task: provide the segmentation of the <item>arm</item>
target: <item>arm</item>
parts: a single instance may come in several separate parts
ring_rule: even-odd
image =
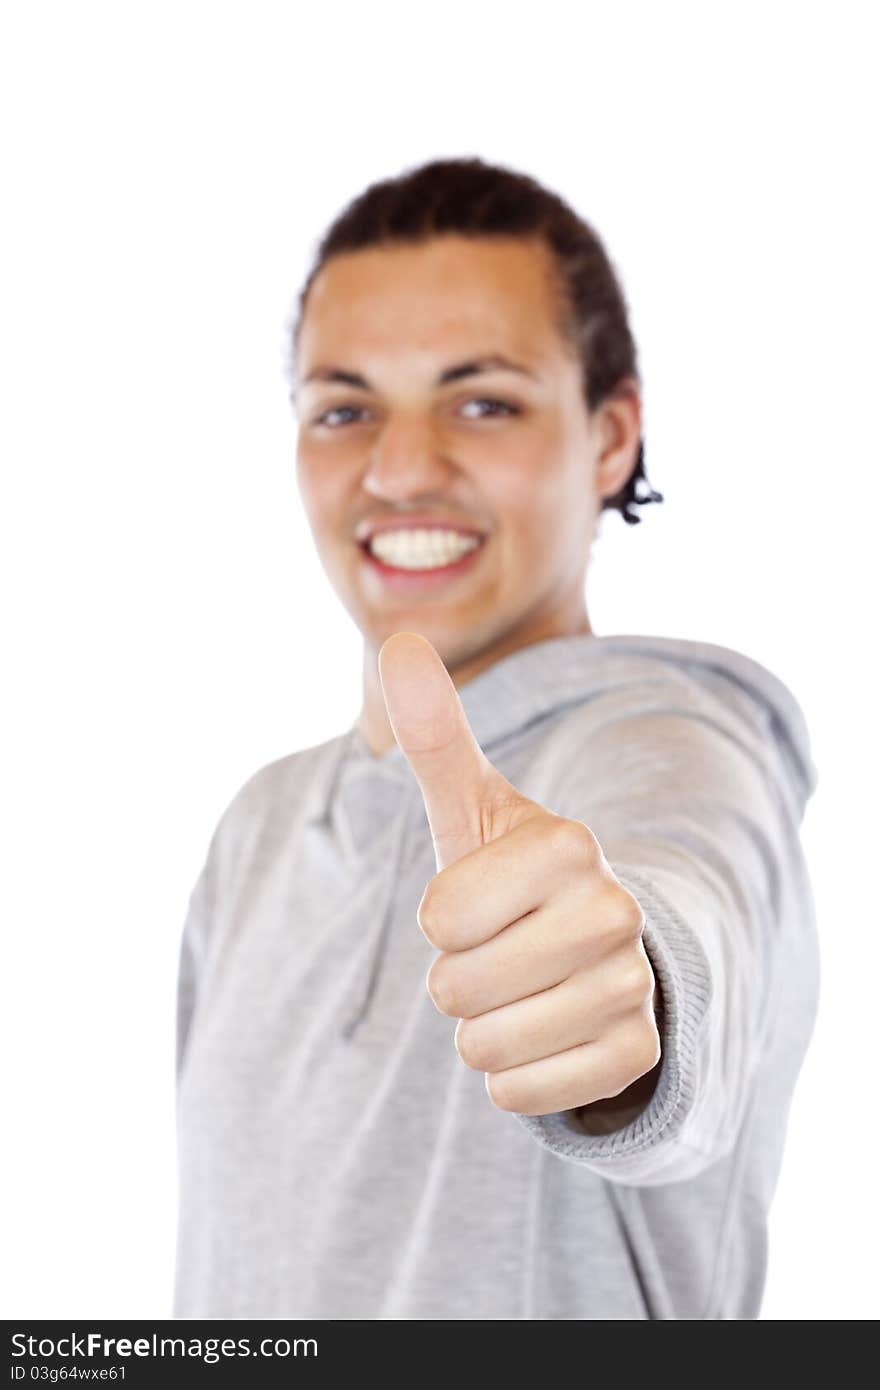
[[[176,1049],[176,1076],[179,1084],[182,1073],[196,1005],[198,980],[205,947],[205,937],[212,878],[212,868],[210,857],[203,867],[192,890],[181,936],[178,960],[177,982]]]
[[[797,831],[806,799],[791,776],[776,741],[760,725],[684,687],[651,692],[653,707],[567,732],[578,744],[572,762],[577,771],[554,804],[559,813],[583,819],[593,830],[616,877],[638,898],[646,917],[643,940],[662,997],[661,1058],[656,1069],[627,1092],[576,1111],[517,1117],[539,1143],[617,1182],[646,1185],[689,1178],[730,1152],[736,1141],[774,1029],[788,1043],[779,1060],[785,1076],[795,1076],[816,1007],[817,948],[809,882]]]

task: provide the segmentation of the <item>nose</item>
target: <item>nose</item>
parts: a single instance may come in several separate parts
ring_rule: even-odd
[[[374,496],[389,500],[401,500],[440,490],[447,482],[453,467],[438,449],[435,434],[430,422],[414,414],[399,413],[388,419],[374,442],[362,480],[364,490]]]

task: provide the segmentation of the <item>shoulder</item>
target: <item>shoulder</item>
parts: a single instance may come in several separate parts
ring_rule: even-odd
[[[603,647],[603,679],[600,690],[568,712],[559,731],[570,744],[611,744],[654,745],[660,754],[674,742],[681,748],[686,723],[691,728],[693,748],[734,745],[793,789],[797,800],[804,804],[816,787],[818,776],[812,756],[810,735],[803,708],[788,684],[766,664],[739,649],[694,639],[647,635],[617,635],[599,639]]]
[[[225,856],[244,841],[274,825],[283,826],[287,834],[298,816],[308,811],[341,749],[345,734],[340,734],[326,741],[287,753],[258,767],[235,790],[220,815],[211,840],[211,854]]]
[[[698,703],[715,703],[745,718],[767,723],[769,719],[795,725],[805,722],[801,705],[791,689],[775,671],[753,656],[735,648],[697,639],[655,635],[614,635],[599,638],[610,670],[617,667],[628,675],[627,684],[675,688]]]

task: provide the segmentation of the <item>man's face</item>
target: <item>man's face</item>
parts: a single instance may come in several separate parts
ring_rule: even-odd
[[[584,578],[599,502],[593,481],[599,432],[582,396],[581,364],[558,331],[549,252],[541,242],[512,238],[483,240],[446,235],[417,246],[372,248],[331,258],[312,284],[304,316],[296,365],[297,469],[300,490],[322,563],[334,588],[373,650],[399,629],[418,631],[432,642],[450,669],[498,646],[512,647],[558,632],[585,629]],[[461,535],[481,538],[478,546],[460,555]],[[376,542],[379,556],[361,538],[390,525]],[[325,379],[332,371],[358,377],[357,383]],[[505,358],[523,370],[484,362],[489,358]]]

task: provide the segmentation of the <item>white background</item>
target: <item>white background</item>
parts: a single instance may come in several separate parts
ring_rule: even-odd
[[[175,972],[185,906],[217,817],[242,782],[266,761],[338,734],[359,710],[359,636],[322,575],[295,489],[295,429],[283,373],[285,327],[316,241],[332,216],[369,181],[437,156],[480,154],[532,173],[568,198],[602,235],[624,281],[642,361],[647,473],[667,501],[643,509],[640,527],[607,515],[587,586],[594,631],[670,634],[731,645],[764,662],[792,687],[808,718],[821,783],[803,822],[823,941],[822,1009],[796,1096],[772,1223],[765,1318],[832,1319],[875,1317],[877,1110],[877,686],[874,672],[878,473],[876,409],[879,227],[871,204],[876,82],[870,4],[485,4],[304,6],[118,2],[6,5],[0,37],[3,156],[2,300],[3,836],[4,1317],[166,1317],[170,1309],[176,1193],[173,1081]]]

